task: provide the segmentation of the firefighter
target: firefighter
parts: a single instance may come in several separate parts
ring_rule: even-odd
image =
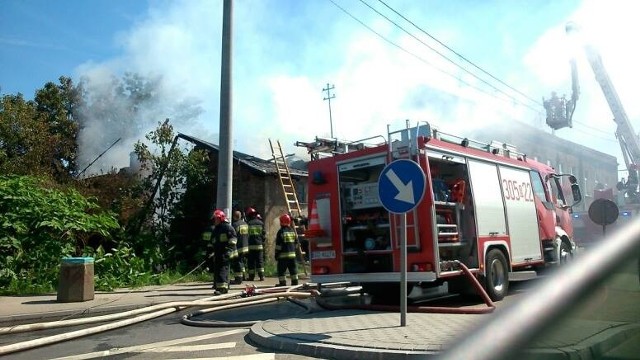
[[[232,225],[236,232],[238,238],[237,247],[238,256],[232,260],[232,269],[234,272],[235,278],[232,282],[232,284],[241,284],[243,280],[247,278],[245,275],[245,264],[247,263],[246,258],[248,254],[248,244],[249,228],[247,223],[243,220],[241,211],[236,210],[233,214],[233,221]]]
[[[248,222],[248,254],[247,259],[248,281],[254,281],[256,272],[260,281],[264,281],[264,245],[265,235],[264,224],[262,221],[260,216],[254,208],[247,208],[245,212]]]
[[[230,263],[234,257],[238,257],[236,247],[237,238],[235,229],[231,225],[224,212],[218,209],[214,211],[213,218],[215,226],[212,233],[214,256],[214,282],[215,290],[214,295],[218,295],[227,293],[229,288],[229,273]]]
[[[282,226],[277,233],[275,243],[275,257],[277,261],[277,271],[279,283],[275,286],[286,286],[286,272],[288,269],[291,279],[291,285],[298,285],[298,281],[296,255],[296,247],[299,246],[299,242],[297,234],[295,230],[292,226],[292,219],[289,214],[285,214],[279,217],[280,226]]]

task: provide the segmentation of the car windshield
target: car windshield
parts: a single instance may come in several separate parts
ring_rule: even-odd
[[[502,309],[491,318],[462,336],[442,358],[455,359],[464,354],[474,351],[473,359],[543,359],[567,355],[598,359],[636,359],[639,353],[640,305],[640,221],[636,221],[607,237],[599,245],[580,254],[576,262],[546,278],[528,294]],[[497,346],[487,347],[481,345],[493,342]]]
[[[640,220],[640,105],[635,88],[640,84],[640,52],[633,34],[640,34],[640,1],[371,0],[65,0],[0,0],[0,296],[47,295],[62,289],[59,272],[63,259],[84,259],[95,266],[94,289],[99,292],[190,280],[207,282],[214,295],[228,295],[248,281],[267,281],[276,286],[314,284],[320,292],[330,284],[349,284],[368,305],[415,307],[434,301],[463,313],[469,296],[480,297],[495,319],[468,333],[451,344],[466,350],[455,357],[466,358],[496,344],[501,356],[518,357],[556,355],[610,359],[640,358],[639,299],[637,224]]]

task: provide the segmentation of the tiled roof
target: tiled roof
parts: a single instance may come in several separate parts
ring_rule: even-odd
[[[233,157],[236,161],[264,174],[278,174],[276,167],[273,160],[265,160],[251,155],[236,151],[233,151]],[[219,146],[203,140],[187,135],[179,133],[178,136],[179,137],[190,142],[213,151],[219,151]],[[292,168],[290,166],[290,172],[292,176],[304,177],[308,177],[308,172],[304,170]]]

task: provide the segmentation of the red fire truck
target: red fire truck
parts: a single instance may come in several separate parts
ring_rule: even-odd
[[[405,235],[407,247],[407,275],[408,289],[433,287],[447,283],[450,292],[453,284],[466,281],[459,263],[463,263],[480,279],[492,300],[501,300],[507,292],[510,272],[538,269],[571,260],[575,246],[572,237],[570,208],[581,201],[581,194],[574,175],[556,173],[553,168],[528,158],[509,144],[484,144],[440,132],[425,123],[410,129],[408,125],[400,131],[389,131],[384,143],[367,146],[364,142],[348,143],[318,139],[310,143],[297,142],[298,146],[306,146],[312,158],[309,164],[309,213],[313,224],[308,235],[311,266],[311,281],[318,284],[341,282],[358,283],[370,294],[399,293],[400,269],[400,238]],[[411,211],[400,214],[389,213],[381,203],[378,188],[380,174],[388,164],[397,159],[409,159],[416,162],[425,174],[425,181],[424,195]],[[560,181],[561,176],[569,179],[572,194],[563,194]]]

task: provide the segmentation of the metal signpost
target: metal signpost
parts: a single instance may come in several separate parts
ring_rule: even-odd
[[[406,213],[414,209],[418,203],[422,200],[425,190],[426,178],[424,173],[418,164],[411,160],[401,159],[393,161],[386,166],[381,173],[378,182],[378,193],[380,201],[384,208],[391,213],[401,214],[402,228],[400,243],[400,267],[401,271],[400,288],[401,326],[406,326],[407,300],[407,251],[406,240],[407,236]]]

